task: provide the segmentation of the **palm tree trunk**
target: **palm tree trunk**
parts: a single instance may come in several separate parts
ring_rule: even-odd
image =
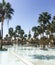
[[[7,19],[7,24],[8,34],[9,32],[9,19]]]
[[[3,27],[4,17],[2,17],[1,28],[1,35],[2,39],[1,40],[1,44],[0,49],[2,49],[3,41]]]
[[[3,39],[3,22],[1,22],[1,35],[2,39],[1,37],[1,42],[0,49],[2,49]]]
[[[3,40],[3,21],[1,24],[1,34]]]

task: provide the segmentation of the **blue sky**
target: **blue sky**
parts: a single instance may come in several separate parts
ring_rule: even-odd
[[[16,25],[20,25],[22,28],[23,30],[24,28],[25,33],[28,33],[29,31],[29,29],[30,31],[33,26],[37,26],[38,24],[37,20],[38,22],[38,17],[40,13],[46,11],[50,13],[51,14],[53,15],[51,16],[55,15],[55,0],[6,0],[6,1],[11,3],[12,6],[15,11],[13,16],[12,17],[12,18],[9,22],[9,27],[13,27],[15,30]],[[7,27],[8,29],[7,22],[6,20],[4,23],[4,37],[7,32]],[[2,0],[0,0],[0,1],[1,1]]]

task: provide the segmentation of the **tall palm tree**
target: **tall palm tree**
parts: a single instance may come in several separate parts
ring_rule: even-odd
[[[51,16],[48,12],[41,12],[43,13],[39,15],[38,21],[40,24],[40,26],[41,24],[43,35],[45,31],[45,27],[49,24],[50,24]]]
[[[43,35],[44,34],[46,29],[45,28],[49,23],[50,25],[51,16],[52,15],[47,12],[42,12],[42,15],[41,13],[38,19],[39,24],[40,23],[42,30]],[[43,36],[44,38],[44,35]]]
[[[13,13],[14,15],[14,10],[15,9],[11,8],[11,4],[8,2],[6,5],[6,11],[7,9],[6,14],[7,12],[6,16],[8,28],[9,30],[9,20],[13,19],[12,18]]]
[[[0,17],[1,27],[1,31],[2,41],[3,41],[3,24],[5,19],[11,19],[12,15],[14,11],[11,6],[9,2],[6,3],[5,0],[2,0],[2,3],[0,3]],[[2,48],[2,44],[1,43],[1,48]],[[0,42],[2,43],[4,42],[2,42]]]
[[[3,37],[3,23],[5,19],[11,19],[12,15],[14,11],[12,8],[10,3],[8,1],[6,4],[5,0],[2,0],[2,3],[0,3],[0,15],[1,27],[2,39]]]
[[[47,25],[45,24],[50,23],[51,18],[51,14],[50,14],[47,12],[41,12],[43,13],[39,15],[38,23],[39,22],[40,24]]]

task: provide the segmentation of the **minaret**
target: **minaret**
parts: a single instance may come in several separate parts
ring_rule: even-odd
[[[31,33],[29,29],[28,39],[30,40],[31,36]]]

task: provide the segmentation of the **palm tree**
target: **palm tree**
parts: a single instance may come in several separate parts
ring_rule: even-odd
[[[37,30],[37,27],[35,25],[33,28],[32,26],[32,30],[35,34]]]
[[[42,12],[42,15],[41,13],[38,19],[39,24],[40,23],[42,31],[43,36],[44,38],[45,29],[46,31],[45,27],[49,24],[50,24],[51,16],[52,15],[48,14],[48,12]]]
[[[18,25],[16,27],[16,32],[20,33],[19,32],[21,29],[21,27],[22,26]]]
[[[13,35],[13,28],[9,28],[9,34],[11,38]]]
[[[41,25],[43,34],[44,34],[45,30],[45,26],[46,28],[47,24],[50,24],[51,16],[52,15],[48,14],[48,12],[42,12],[42,14],[40,14],[38,21],[40,24]]]
[[[41,37],[42,31],[42,30],[41,26],[37,26],[38,29],[37,29],[39,37]]]
[[[34,32],[34,36],[32,37],[36,38],[38,35],[38,27],[34,26],[33,28],[32,26],[32,31]]]
[[[27,34],[24,34],[24,43],[28,42],[27,41]]]
[[[50,25],[51,16],[52,15],[47,13],[49,12],[42,12],[42,14],[40,14],[38,21],[40,24],[46,25],[48,22]]]
[[[15,45],[16,43],[16,36],[17,38],[16,29],[13,33],[14,41],[15,39]]]
[[[53,19],[51,23],[50,30],[50,36],[51,46],[53,46],[54,39],[55,27],[55,16],[53,16]]]
[[[34,33],[34,37],[33,35],[34,39],[36,39],[36,37],[40,34],[38,33]]]
[[[13,13],[14,15],[14,10],[15,9],[11,8],[11,4],[8,2],[6,5],[6,16],[8,28],[9,30],[9,20],[13,19],[12,18]]]
[[[45,32],[48,38],[49,38],[50,32],[49,30],[45,30],[47,31]]]
[[[1,30],[2,36],[3,39],[3,23],[5,19],[11,19],[12,15],[14,11],[11,7],[11,5],[8,1],[8,3],[5,2],[5,0],[2,0],[2,3],[0,3],[0,21],[2,22],[1,25],[2,32]]]
[[[11,41],[12,43],[12,39],[14,32],[13,28],[9,28],[9,33]]]
[[[27,38],[27,34],[24,34],[24,38],[26,39]]]
[[[20,32],[19,32],[22,44],[23,44],[24,34],[24,30],[21,29]]]
[[[47,43],[47,37],[44,36],[40,38],[41,48],[44,49],[45,49],[45,45],[47,45],[46,41]]]
[[[55,26],[55,16],[53,16],[52,24]]]
[[[31,28],[33,29],[32,30],[34,33],[33,37],[36,38],[38,31],[37,32],[37,27],[35,26]]]
[[[55,33],[55,17],[54,15],[51,25],[52,23],[53,31],[51,32]]]
[[[19,37],[20,35],[21,26],[19,25],[17,25],[15,29],[16,29],[16,33],[17,33]]]
[[[8,35],[7,33],[5,37],[6,39],[8,42]]]
[[[5,19],[11,19],[12,15],[14,11],[11,7],[10,3],[8,1],[6,4],[5,0],[2,0],[2,3],[0,3],[0,16],[1,28],[1,35],[3,40],[3,24]],[[2,49],[2,45],[1,43],[1,47]]]
[[[19,41],[20,34],[21,26],[19,25],[18,24],[15,28],[15,30]]]

